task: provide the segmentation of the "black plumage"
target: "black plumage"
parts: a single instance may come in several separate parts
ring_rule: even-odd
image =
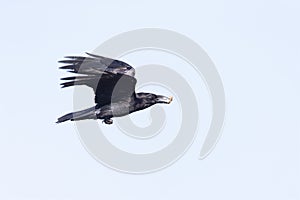
[[[112,124],[112,119],[110,118],[124,116],[136,111],[144,109],[157,103],[169,103],[172,101],[172,97],[169,98],[164,96],[150,93],[135,93],[135,86],[137,81],[135,77],[135,69],[127,63],[117,60],[93,54],[87,53],[88,57],[84,56],[66,56],[64,60],[58,62],[66,65],[60,67],[60,69],[65,69],[73,73],[81,75],[62,78],[62,80],[66,82],[61,83],[62,87],[63,88],[76,85],[85,85],[90,87],[94,90],[96,106],[84,110],[67,114],[59,118],[58,119],[57,124],[68,120],[74,121],[76,120],[93,119],[102,119],[107,124]]]

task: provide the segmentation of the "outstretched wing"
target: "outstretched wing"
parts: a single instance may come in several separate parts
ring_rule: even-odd
[[[62,88],[71,86],[76,85],[86,85],[94,89],[95,95],[95,103],[99,104],[100,106],[108,104],[112,102],[124,101],[128,101],[128,97],[129,98],[135,97],[135,92],[136,78],[134,78],[135,72],[134,68],[124,62],[88,53],[89,57],[81,56],[66,56],[64,60],[59,61],[59,63],[63,63],[67,65],[60,67],[60,69],[66,69],[70,72],[79,74],[83,75],[61,78],[67,82],[61,83]]]

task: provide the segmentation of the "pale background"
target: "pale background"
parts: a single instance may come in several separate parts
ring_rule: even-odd
[[[1,74],[0,85],[2,94],[0,102],[1,120],[0,159],[0,199],[11,200],[49,199],[54,200],[105,199],[144,200],[187,199],[205,199],[209,200],[230,199],[234,200],[249,199],[300,200],[300,125],[299,121],[300,105],[300,64],[299,60],[300,44],[299,34],[300,5],[298,1],[259,0],[247,1],[230,0],[194,1],[131,1],[44,1],[1,1],[0,15],[1,33]],[[224,84],[227,102],[227,115],[222,137],[212,154],[204,160],[197,160],[204,136],[200,134],[190,149],[180,160],[170,167],[157,173],[142,175],[121,174],[100,164],[91,157],[82,146],[72,123],[58,125],[54,124],[57,117],[72,110],[72,89],[61,91],[58,84],[63,73],[58,70],[56,61],[66,54],[79,54],[85,51],[91,51],[104,41],[122,32],[144,27],[153,27],[173,30],[190,37],[205,49],[216,65]],[[126,61],[141,64],[135,57],[127,56]],[[157,56],[164,62],[164,54]]]

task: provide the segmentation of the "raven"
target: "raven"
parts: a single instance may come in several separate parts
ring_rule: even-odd
[[[61,83],[62,88],[77,85],[85,85],[90,87],[94,90],[96,106],[83,110],[67,114],[59,118],[56,124],[70,120],[72,121],[90,119],[102,119],[105,124],[112,124],[113,122],[112,118],[124,116],[136,111],[142,110],[151,106],[157,103],[171,103],[173,98],[149,93],[135,93],[135,86],[137,81],[135,77],[135,69],[127,63],[117,60],[89,53],[85,53],[89,56],[66,56],[65,59],[57,62],[65,64],[65,65],[58,68],[65,69],[72,73],[81,74],[76,76],[60,78],[65,82]]]

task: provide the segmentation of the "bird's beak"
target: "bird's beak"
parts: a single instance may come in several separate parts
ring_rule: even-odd
[[[169,97],[168,105],[169,104],[172,102],[173,98],[173,96]]]
[[[173,98],[173,97],[158,96],[156,100],[157,103],[163,103],[170,104],[172,102]]]

